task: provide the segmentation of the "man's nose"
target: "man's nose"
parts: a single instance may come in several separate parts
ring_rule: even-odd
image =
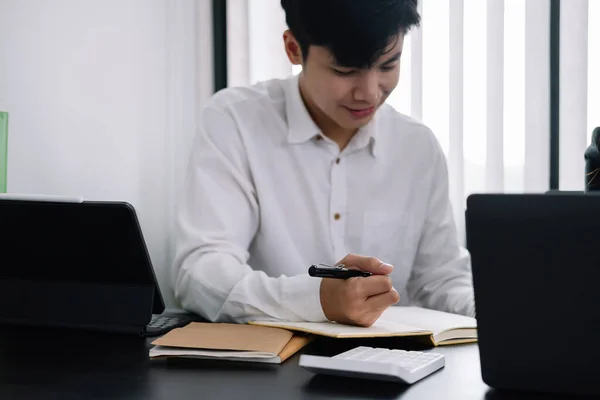
[[[379,78],[377,74],[373,71],[369,71],[360,75],[357,80],[356,86],[354,90],[354,100],[367,103],[373,106],[378,104],[380,95],[379,84]]]

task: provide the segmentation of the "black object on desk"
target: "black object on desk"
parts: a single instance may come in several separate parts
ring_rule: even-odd
[[[600,127],[596,127],[593,131],[590,144],[586,149],[584,153],[585,167],[585,191],[600,191]]]
[[[149,337],[162,335],[173,329],[187,325],[191,322],[200,320],[191,314],[179,313],[164,313],[162,314],[154,314],[150,322],[145,328],[143,335]]]
[[[143,335],[156,335],[190,321],[187,315],[175,315],[166,323],[151,323],[154,314],[162,314],[165,307],[137,217],[134,208],[126,202],[71,202],[39,200],[3,200],[0,204],[0,323],[8,324],[78,328]]]
[[[600,279],[600,262],[597,237],[594,232],[600,224],[600,196],[580,193],[563,193],[558,195],[544,194],[475,194],[467,199],[466,225],[467,245],[471,255],[482,374],[484,382],[495,388],[565,394],[600,395],[600,383],[597,372],[600,350],[595,344],[595,334],[600,328],[600,316],[597,283]]]

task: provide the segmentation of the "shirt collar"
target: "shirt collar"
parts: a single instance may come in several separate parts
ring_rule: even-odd
[[[299,86],[299,74],[289,78],[285,84],[285,105],[288,127],[288,142],[294,144],[302,143],[314,138],[322,132],[313,120],[308,111],[301,96]],[[377,156],[376,140],[377,124],[379,109],[371,121],[366,125],[360,128],[349,144],[352,150],[358,150],[369,145],[372,156]]]
[[[377,127],[378,123],[378,117],[380,112],[378,109],[370,122],[366,125],[360,128],[353,138],[349,144],[351,146],[351,150],[358,150],[363,148],[369,146],[372,155],[376,157],[378,153]]]
[[[308,111],[301,97],[299,86],[299,74],[287,80],[285,87],[285,104],[288,127],[288,138],[290,143],[302,143],[314,137],[320,133],[320,129],[313,120]]]

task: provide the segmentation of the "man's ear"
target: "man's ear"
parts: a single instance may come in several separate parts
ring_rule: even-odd
[[[304,60],[303,59],[301,48],[297,40],[293,34],[290,30],[286,30],[283,35],[284,44],[286,53],[290,62],[294,65],[302,65]]]

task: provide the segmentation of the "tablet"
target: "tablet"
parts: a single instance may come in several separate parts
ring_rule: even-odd
[[[88,201],[78,198],[38,197],[32,196],[22,197],[14,196],[0,196],[0,279],[37,282],[66,283],[142,287],[154,287],[152,313],[161,314],[165,307],[138,219],[133,206],[126,202]]]

